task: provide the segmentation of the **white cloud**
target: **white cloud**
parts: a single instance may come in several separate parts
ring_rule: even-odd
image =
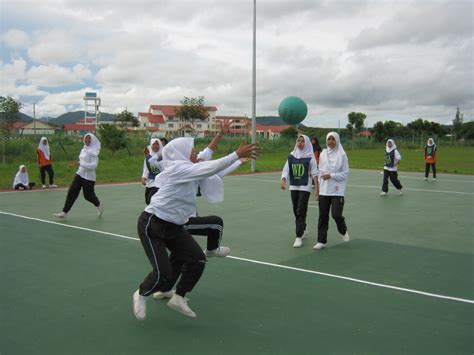
[[[27,47],[29,43],[29,37],[27,33],[26,32],[14,29],[12,29],[8,31],[1,37],[6,45],[7,46],[14,49],[22,49]]]
[[[11,38],[24,36],[30,41],[28,56],[18,59],[19,48],[7,47],[1,62],[2,84],[10,92],[39,92],[38,87],[49,94],[41,102],[43,111],[56,112],[82,106],[82,96],[87,89],[100,93],[104,112],[117,112],[126,107],[134,112],[145,111],[151,103],[177,104],[184,96],[205,96],[207,104],[217,106],[221,115],[251,115],[252,2],[208,0],[119,1],[113,4],[89,0],[43,1],[18,0],[4,4],[5,20],[2,24],[12,43],[16,45],[22,41]],[[407,1],[325,1],[303,0],[288,1],[258,0],[257,5],[257,115],[276,115],[278,104],[286,96],[294,95],[302,97],[309,106],[308,122],[326,126],[346,125],[349,111],[362,111],[368,114],[369,121],[392,119],[407,122],[419,117],[445,122],[451,119],[458,104],[467,119],[474,117],[472,0]],[[66,91],[63,95],[55,93],[62,89]]]
[[[50,88],[82,83],[84,79],[90,76],[91,74],[90,70],[82,64],[77,64],[72,68],[62,67],[54,64],[52,65],[46,65],[34,66],[27,72],[26,77],[29,82],[36,86]]]
[[[39,32],[36,36],[34,45],[28,49],[28,56],[35,62],[45,64],[55,64],[72,63],[77,60],[80,60],[80,56],[82,51],[80,45],[73,34],[69,33],[65,30],[49,30]]]

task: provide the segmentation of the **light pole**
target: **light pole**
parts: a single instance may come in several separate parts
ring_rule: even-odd
[[[253,46],[252,69],[252,143],[256,143],[256,0],[253,0]],[[251,160],[251,172],[256,172],[256,160]]]
[[[36,138],[36,122],[35,107],[35,103],[33,103],[33,110],[34,126],[34,134]]]

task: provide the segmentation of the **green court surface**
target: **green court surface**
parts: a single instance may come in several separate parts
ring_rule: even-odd
[[[2,279],[0,326],[0,354],[385,354],[472,354],[474,350],[474,299],[473,256],[474,178],[470,176],[438,175],[438,181],[424,181],[420,174],[400,173],[405,195],[399,196],[391,185],[388,197],[379,197],[382,176],[379,171],[351,170],[344,213],[352,240],[343,244],[331,219],[328,249],[314,252],[318,210],[316,201],[312,199],[308,213],[308,237],[301,249],[293,249],[294,225],[289,192],[279,189],[279,173],[225,177],[225,202],[211,205],[201,198],[198,204],[199,215],[217,214],[224,218],[225,228],[223,244],[232,248],[231,257],[210,258],[200,282],[189,296],[189,305],[199,316],[193,320],[168,309],[165,301],[148,300],[147,320],[140,322],[133,317],[130,297],[151,268],[136,235],[136,221],[144,206],[144,189],[137,184],[97,186],[96,191],[105,206],[104,217],[98,218],[94,207],[80,197],[65,221],[56,221],[51,214],[61,210],[68,189],[0,193],[0,267]],[[195,237],[204,246],[204,237]]]

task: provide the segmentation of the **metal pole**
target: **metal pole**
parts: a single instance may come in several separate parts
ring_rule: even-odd
[[[252,70],[252,143],[256,143],[256,0],[253,0],[253,47]],[[252,159],[251,164],[251,172],[256,172],[256,161]]]
[[[35,107],[35,103],[33,103],[33,110],[34,126],[34,134],[36,137],[36,122]]]

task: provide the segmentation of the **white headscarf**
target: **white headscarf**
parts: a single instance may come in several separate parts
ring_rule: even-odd
[[[155,182],[156,186],[160,186],[168,179],[179,182],[179,168],[184,167],[189,164],[193,164],[190,159],[191,152],[194,147],[194,138],[176,138],[169,142],[163,149],[163,153],[162,153],[165,170],[156,177]],[[199,183],[202,195],[210,202],[223,202],[224,194],[223,180],[218,176],[213,174],[213,176],[200,180]]]
[[[25,165],[20,165],[17,173],[16,173],[13,185],[13,188],[14,186],[20,183],[26,186],[28,186],[29,182],[29,178],[27,170]],[[25,172],[21,172],[22,168],[25,168]]]
[[[159,138],[151,138],[149,146],[147,148],[150,156],[151,154],[152,158],[154,155],[159,160],[162,156],[163,147],[162,143]],[[152,147],[155,142],[157,142],[159,146],[159,148],[157,152],[153,151]]]
[[[165,167],[169,166],[174,165],[178,162],[181,164],[187,164],[185,163],[193,164],[190,160],[190,156],[193,148],[194,148],[194,138],[182,137],[174,139],[165,146],[162,151],[163,161]]]
[[[346,154],[340,141],[339,135],[335,132],[329,132],[326,137],[326,143],[330,136],[334,137],[336,142],[336,146],[332,149],[328,148],[324,149],[321,153],[319,163],[319,171],[323,174],[338,172],[341,168],[343,163],[343,158]]]
[[[41,137],[38,147],[43,153],[46,160],[50,160],[50,148],[49,143],[47,137]],[[43,144],[44,141],[46,141],[46,144]]]
[[[298,143],[296,142],[293,150],[291,153],[294,157],[298,159],[303,158],[310,158],[314,156],[314,154],[310,138],[308,136],[304,135],[299,135],[297,139],[297,141],[300,137],[304,137],[305,145],[302,151],[298,147]]]
[[[427,142],[427,146],[430,146],[431,147],[435,145],[435,142],[433,138],[429,138]],[[429,144],[430,139],[432,142],[432,144]]]
[[[389,153],[396,149],[397,149],[397,147],[393,139],[388,139],[386,143],[386,152]],[[390,142],[392,143],[392,147],[389,147],[388,144]]]
[[[95,135],[91,133],[87,133],[84,137],[83,140],[84,144],[83,149],[84,150],[89,154],[94,156],[98,156],[100,152],[101,147],[101,143]],[[92,137],[91,138],[91,142],[89,146],[88,147],[85,143],[85,138],[88,136]]]

